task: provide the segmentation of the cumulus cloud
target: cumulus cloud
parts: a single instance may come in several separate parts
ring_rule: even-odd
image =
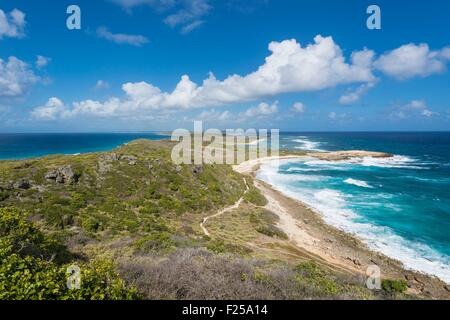
[[[450,49],[449,47],[436,51],[432,51],[427,44],[416,45],[411,43],[381,55],[374,63],[374,67],[379,70],[388,75],[401,80],[419,76],[424,77],[445,71],[447,62],[450,61]]]
[[[306,108],[304,104],[300,102],[295,102],[297,103],[294,103],[291,109],[291,111],[295,112],[296,113],[304,113],[306,110]]]
[[[38,107],[32,112],[32,116],[39,119],[46,120],[54,120],[61,117],[63,118],[69,115],[66,107],[62,101],[55,97],[51,97],[45,105]]]
[[[278,101],[277,101],[270,105],[267,103],[263,102],[259,104],[255,107],[250,108],[244,112],[240,114],[240,117],[251,118],[255,118],[266,117],[274,114],[278,112]]]
[[[190,80],[189,76],[183,75],[180,81],[172,92],[164,92],[154,85],[144,82],[126,83],[122,86],[125,96],[121,98],[115,97],[103,102],[89,100],[73,103],[73,113],[91,113],[95,115],[102,115],[162,109],[184,109],[204,107],[210,107],[256,100],[269,96],[273,96],[282,93],[294,92],[315,91],[333,87],[344,84],[373,82],[375,78],[370,70],[374,54],[371,50],[358,51],[353,53],[349,62],[345,59],[340,48],[331,37],[316,36],[313,43],[303,47],[295,39],[278,42],[272,42],[268,45],[271,53],[257,70],[244,76],[234,74],[221,81],[212,74],[199,85]]]
[[[13,9],[10,13],[6,13],[0,9],[0,39],[7,37],[16,38],[20,38],[24,36],[24,30],[26,23],[25,18],[25,14],[21,11],[17,9]]]
[[[134,35],[119,33],[113,33],[108,30],[108,28],[104,27],[99,27],[96,32],[98,37],[99,37],[118,44],[126,44],[135,46],[139,47],[149,42],[149,40],[145,37],[141,35]]]
[[[15,97],[23,95],[29,86],[33,84],[39,80],[39,78],[27,64],[14,56],[10,56],[7,61],[0,59],[0,97]]]
[[[303,46],[294,39],[269,43],[270,53],[262,64],[254,71],[245,75],[233,74],[220,81],[212,73],[199,84],[192,81],[188,75],[184,75],[172,91],[163,91],[155,85],[145,82],[131,82],[121,85],[124,95],[120,97],[113,97],[105,101],[85,100],[69,104],[68,111],[69,116],[83,115],[106,116],[146,115],[157,110],[177,110],[197,108],[210,108],[258,100],[284,93],[295,93],[321,90],[342,85],[359,84],[356,88],[340,97],[339,102],[343,104],[349,104],[359,100],[378,80],[373,73],[374,68],[378,68],[387,74],[402,78],[429,74],[445,68],[444,61],[450,60],[450,49],[446,48],[439,51],[430,51],[427,45],[406,45],[387,53],[376,59],[373,51],[366,49],[352,53],[349,60],[344,56],[341,49],[331,38],[317,35],[313,43]],[[412,62],[405,59],[404,51],[411,53],[409,57],[419,57]],[[422,115],[430,115],[425,110]],[[390,64],[397,64],[396,68]]]
[[[411,116],[421,116],[429,118],[437,114],[437,113],[431,110],[428,106],[425,100],[413,100],[408,103],[404,105],[397,107],[394,111],[390,113],[390,119],[405,119]]]
[[[41,55],[38,55],[35,63],[37,68],[40,69],[44,68],[46,66],[50,63],[51,60],[52,59]]]

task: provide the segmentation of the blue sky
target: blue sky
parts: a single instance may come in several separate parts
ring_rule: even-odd
[[[194,120],[204,120],[205,127],[230,128],[276,128],[293,131],[414,130],[448,130],[450,126],[450,74],[447,69],[450,62],[450,2],[438,0],[420,1],[309,0],[305,1],[240,0],[139,0],[51,1],[10,0],[0,2],[0,132],[50,132],[171,130],[177,128],[192,129]],[[366,9],[371,3],[381,7],[382,30],[369,30],[366,26]],[[68,30],[66,26],[66,9],[71,3],[81,7],[81,30]]]

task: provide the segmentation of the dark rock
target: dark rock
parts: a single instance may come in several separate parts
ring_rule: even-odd
[[[26,190],[30,188],[31,187],[31,183],[28,181],[24,179],[19,179],[21,180],[16,181],[14,185],[14,188],[18,189],[22,189]]]
[[[74,221],[73,216],[69,215],[64,215],[62,218],[62,223],[64,227],[68,226],[73,225]]]
[[[444,288],[446,291],[450,292],[450,285],[445,285]]]
[[[193,167],[192,172],[195,174],[201,174],[203,171],[203,166],[199,165],[197,165]]]
[[[45,175],[45,179],[48,180],[53,180],[57,182],[58,183],[65,183],[72,184],[78,182],[79,176],[79,174],[75,173],[70,165],[68,166],[60,167],[56,169],[50,171]]]
[[[121,155],[120,158],[120,160],[123,160],[128,161],[128,164],[133,166],[136,165],[137,161],[137,157],[130,155]]]
[[[56,180],[58,176],[58,172],[57,170],[53,170],[51,171],[46,173],[45,178],[45,179],[50,180]]]

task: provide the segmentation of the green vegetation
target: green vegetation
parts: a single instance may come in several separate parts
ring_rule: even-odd
[[[267,200],[256,187],[252,186],[248,192],[244,195],[244,199],[249,202],[257,206],[264,206],[267,204]]]
[[[395,280],[386,279],[382,280],[382,288],[385,293],[389,295],[393,295],[400,294],[404,293],[407,289],[407,283],[403,280]]]
[[[91,237],[110,235],[115,236],[127,234],[145,235],[147,226],[152,224],[157,218],[167,223],[188,212],[195,213],[215,210],[236,201],[242,195],[245,186],[242,178],[228,166],[208,165],[199,166],[189,165],[175,165],[170,160],[171,144],[162,142],[138,140],[108,153],[97,153],[74,156],[53,156],[29,160],[0,162],[0,206],[15,206],[29,211],[31,215],[43,217],[47,228],[62,231],[70,230],[75,227],[84,229]],[[24,181],[20,188],[16,181]]]
[[[288,239],[288,236],[281,230],[275,226],[271,225],[263,225],[265,226],[260,226],[255,229],[260,233],[270,237],[276,237],[280,239]]]
[[[75,156],[55,156],[19,161],[0,161],[0,299],[267,299],[356,298],[360,299],[391,298],[396,296],[370,292],[359,279],[346,277],[308,262],[299,265],[285,234],[276,227],[279,217],[263,208],[268,202],[253,184],[251,177],[245,177],[250,188],[247,194],[243,177],[227,165],[174,165],[170,159],[172,142],[137,140],[110,152],[94,153]],[[203,218],[235,203],[243,196],[245,200],[237,209],[208,220],[207,227],[212,237],[205,236],[199,225]],[[80,288],[71,290],[67,288],[68,267],[74,265],[80,268]],[[385,292],[401,292],[402,287],[394,282],[385,282],[383,286]]]
[[[69,255],[64,246],[60,244],[52,237],[42,233],[17,210],[9,208],[0,208],[0,299],[7,300],[54,299],[93,299],[97,300],[110,299],[128,299],[139,298],[134,289],[128,289],[115,271],[113,265],[110,261],[95,261],[88,263],[72,261],[72,264],[77,264],[80,269],[80,288],[76,290],[69,289],[66,282],[71,274],[67,274],[68,260]]]

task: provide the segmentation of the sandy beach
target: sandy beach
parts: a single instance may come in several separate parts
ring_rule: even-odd
[[[366,277],[367,268],[372,265],[376,265],[380,268],[382,279],[404,279],[408,285],[408,292],[426,298],[450,299],[450,286],[436,277],[418,272],[405,269],[401,262],[369,249],[364,243],[355,237],[325,223],[319,214],[300,201],[289,197],[277,191],[275,187],[255,178],[256,173],[261,165],[273,161],[301,158],[303,156],[287,155],[283,156],[269,157],[247,161],[233,167],[236,172],[253,176],[255,185],[264,195],[268,199],[267,209],[279,216],[278,226],[289,236],[289,241],[297,247],[301,252],[315,260],[332,268]],[[312,153],[305,155],[309,157],[313,156],[325,160],[343,160],[354,157],[389,157],[389,154],[375,152],[357,151],[342,151],[326,153]]]

